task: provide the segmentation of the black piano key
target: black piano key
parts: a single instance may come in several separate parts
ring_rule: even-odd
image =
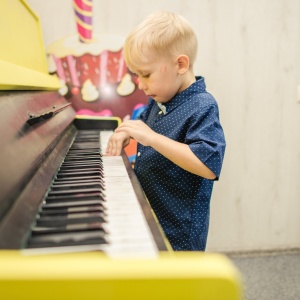
[[[81,183],[77,182],[78,183],[68,184],[56,183],[52,184],[51,189],[51,191],[65,191],[83,189],[90,189],[92,188],[104,190],[102,189],[104,188],[102,184],[97,182],[88,182],[90,183],[85,182]]]
[[[90,134],[77,134],[76,138],[77,142],[79,140],[93,140],[97,138],[97,140],[99,140],[99,136],[91,132]],[[98,134],[100,135],[100,131]]]
[[[81,150],[75,149],[77,150],[71,149],[70,149],[66,155],[65,158],[75,156],[88,159],[90,158],[93,159],[102,159],[102,154],[100,151],[100,149],[95,150],[93,149],[89,150],[79,149]]]
[[[61,166],[58,172],[64,172],[73,171],[77,169],[77,170],[81,170],[85,171],[87,169],[96,169],[102,171],[103,171],[103,165],[99,163],[85,164],[77,164],[71,163],[73,164],[65,164],[61,165]]]
[[[81,201],[96,200],[100,200],[105,201],[105,198],[103,193],[101,192],[87,192],[85,193],[78,194],[72,195],[48,195],[45,201],[48,203],[52,203],[66,201]]]
[[[78,131],[77,136],[85,136],[92,135],[98,133],[96,134],[100,134],[101,130],[99,129],[85,129],[87,130]]]
[[[82,165],[88,165],[92,166],[94,165],[99,166],[103,168],[103,163],[101,160],[95,159],[80,158],[76,156],[76,157],[69,158],[69,159],[64,161],[61,166],[62,167],[72,166],[76,166],[80,167]]]
[[[104,176],[103,171],[99,169],[96,171],[90,171],[91,173],[90,172],[89,174],[89,169],[83,170],[73,169],[75,170],[63,170],[57,173],[56,177],[54,181],[55,182],[58,180],[76,180],[76,178],[81,177],[86,179],[89,178],[101,177],[103,181]]]
[[[65,162],[72,161],[95,161],[95,162],[99,161],[99,156],[93,155],[95,156],[87,156],[89,157],[77,155],[73,155],[71,156],[66,156],[64,160]]]
[[[103,161],[100,159],[85,159],[81,161],[71,160],[69,161],[65,161],[62,163],[62,167],[63,166],[78,165],[77,166],[89,164],[89,165],[94,164],[101,164],[99,165],[103,166]]]
[[[77,166],[77,168],[62,168],[58,171],[57,176],[62,174],[66,174],[70,176],[72,176],[72,174],[80,173],[84,174],[82,175],[84,176],[89,174],[88,171],[93,172],[100,172],[97,174],[101,174],[103,177],[103,167],[98,165],[91,165],[90,168],[84,168],[86,167],[81,168],[81,166]],[[83,171],[85,173],[82,173]]]
[[[96,136],[91,136],[87,137],[81,136],[77,136],[75,140],[74,141],[73,145],[77,143],[79,144],[83,143],[81,144],[98,144],[99,142],[99,138]]]
[[[103,169],[103,162],[99,160],[69,160],[71,161],[66,161],[61,165],[60,169],[63,168],[98,168]]]
[[[72,156],[71,154],[66,156],[63,162],[63,164],[72,164],[89,163],[100,163],[98,162],[102,163],[103,161],[100,155],[79,155],[77,152],[75,155],[75,152]]]
[[[104,200],[102,199],[95,198],[95,199],[88,200],[84,199],[85,200],[78,199],[77,201],[67,200],[60,201],[54,202],[56,201],[49,202],[45,201],[42,205],[41,208],[42,210],[47,209],[65,208],[72,207],[76,207],[92,205],[99,205],[103,206],[103,204]]]
[[[78,150],[76,149],[91,149],[95,150],[99,149],[100,145],[101,144],[97,143],[92,142],[90,143],[73,143],[73,144],[70,149],[72,150],[74,149]]]
[[[44,226],[51,227],[62,226],[70,224],[84,224],[98,222],[106,222],[104,213],[95,212],[91,212],[89,213],[78,213],[70,214],[62,216],[37,216],[36,223],[37,226]]]
[[[69,176],[71,177],[75,177],[88,176],[90,175],[91,176],[103,175],[103,172],[100,170],[96,170],[92,171],[88,170],[87,171],[73,172],[66,171],[62,172],[60,172],[55,176],[58,178],[65,178]]]
[[[62,167],[66,168],[72,166],[76,166],[76,168],[80,169],[82,165],[83,168],[88,164],[91,168],[103,169],[103,164],[99,161],[90,161],[82,160],[80,161],[72,161],[66,162],[61,165],[61,169]]]
[[[79,189],[73,188],[75,189],[61,190],[51,190],[48,194],[49,197],[54,196],[64,196],[62,195],[71,196],[80,196],[84,197],[84,195],[88,195],[90,193],[99,193],[104,189],[98,188],[77,188]]]
[[[77,143],[78,144],[96,144],[96,146],[99,142],[99,138],[98,138],[95,136],[86,137],[82,136],[77,136],[74,141],[73,144],[73,145]]]
[[[67,152],[66,157],[75,156],[79,156],[89,158],[90,156],[94,157],[98,157],[96,158],[100,159],[102,158],[102,153],[101,155],[100,149],[96,150],[83,150],[85,149],[78,150],[74,150],[70,149],[68,153]]]
[[[96,156],[97,155],[79,155],[77,152],[75,155],[75,153],[72,155],[67,155],[64,160],[63,163],[63,165],[77,164],[98,163],[103,163],[103,161],[100,155]]]
[[[55,182],[66,181],[84,180],[98,180],[103,181],[103,176],[97,175],[93,175],[85,174],[81,176],[71,176],[61,177],[63,176],[57,177],[55,178]]]
[[[84,245],[107,244],[105,237],[105,233],[101,231],[93,231],[73,233],[49,234],[34,236],[30,237],[28,244],[28,248],[52,247],[75,246]]]
[[[99,176],[97,178],[96,176],[92,177],[87,176],[85,177],[77,177],[65,179],[55,179],[55,180],[52,185],[53,186],[59,184],[66,184],[81,183],[85,183],[96,182],[100,183],[104,185],[104,179]]]
[[[34,236],[40,235],[42,234],[63,233],[77,232],[84,231],[90,231],[97,230],[107,234],[106,230],[103,227],[103,223],[97,222],[99,223],[79,224],[71,224],[66,226],[48,227],[43,227],[37,226],[33,227],[31,232],[33,237]]]
[[[69,150],[70,151],[75,150],[75,151],[79,150],[94,151],[92,150],[96,151],[98,150],[99,152],[99,146],[98,148],[99,142],[99,138],[98,140],[94,138],[92,139],[87,139],[85,140],[81,138],[79,139],[76,138],[74,142]],[[89,148],[87,147],[86,147],[82,149],[77,149],[76,146],[78,145],[82,145],[93,146]]]
[[[90,166],[61,166],[60,171],[59,169],[58,174],[65,173],[65,172],[74,173],[89,171],[98,171],[103,172],[103,167],[99,165],[92,165]]]
[[[93,212],[104,213],[104,209],[102,205],[89,205],[91,206],[86,206],[66,207],[54,208],[50,209],[46,207],[42,208],[42,209],[39,214],[41,216],[63,215],[65,215],[73,213],[78,213]]]
[[[85,149],[83,150],[89,149],[97,151],[98,150],[99,152],[99,145],[100,145],[98,141],[93,141],[79,142],[75,141],[72,145],[70,149],[73,150],[78,150]]]
[[[98,156],[96,157],[101,158],[102,156],[102,154],[99,147],[95,149],[72,149],[71,147],[66,155],[67,156],[73,155],[90,156]]]
[[[90,130],[78,131],[76,138],[76,139],[81,137],[88,138],[93,137],[97,137],[99,138],[101,130],[97,129],[92,129],[94,130]]]
[[[90,135],[92,136],[85,137],[81,136],[77,136],[75,140],[75,143],[97,143],[101,142],[99,140],[99,136],[93,135],[95,136]]]
[[[51,186],[51,190],[67,189],[67,187],[70,187],[70,189],[76,188],[76,186],[79,187],[84,187],[88,188],[95,187],[100,187],[103,191],[105,188],[105,182],[98,180],[99,181],[79,180],[77,181],[57,181],[53,182]]]
[[[75,163],[77,162],[69,163],[63,163],[60,168],[60,171],[63,167],[64,169],[71,168],[88,168],[99,167],[103,168],[103,164],[99,161],[100,162],[85,162]]]

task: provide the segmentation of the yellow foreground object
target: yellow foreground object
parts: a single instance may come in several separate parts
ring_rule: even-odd
[[[216,300],[228,299],[233,300],[242,299],[240,275],[230,261],[224,256],[219,254],[180,252],[161,254],[159,258],[142,260],[138,259],[123,260],[115,259],[109,259],[99,252],[51,255],[25,256],[18,251],[0,251],[0,290],[2,299],[26,300],[81,299],[126,299],[135,300],[154,299],[191,300],[195,299]]]

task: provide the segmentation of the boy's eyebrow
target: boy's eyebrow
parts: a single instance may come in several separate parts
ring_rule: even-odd
[[[150,73],[150,71],[145,69],[143,70],[139,69],[134,71],[130,70],[133,74],[139,75],[138,74],[142,75]]]

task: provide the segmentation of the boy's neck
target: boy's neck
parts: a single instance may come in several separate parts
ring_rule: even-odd
[[[194,73],[192,69],[191,69],[183,75],[181,76],[183,76],[182,81],[182,86],[180,90],[180,92],[186,89],[190,86],[195,82],[196,82],[196,79]]]

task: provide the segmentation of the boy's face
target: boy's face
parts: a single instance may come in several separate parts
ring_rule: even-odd
[[[152,55],[147,53],[148,63],[142,63],[135,69],[130,70],[137,75],[139,80],[139,84],[138,85],[139,89],[143,90],[146,95],[153,98],[157,102],[163,103],[167,102],[184,89],[181,78],[178,73],[178,68],[177,61],[164,56]]]

